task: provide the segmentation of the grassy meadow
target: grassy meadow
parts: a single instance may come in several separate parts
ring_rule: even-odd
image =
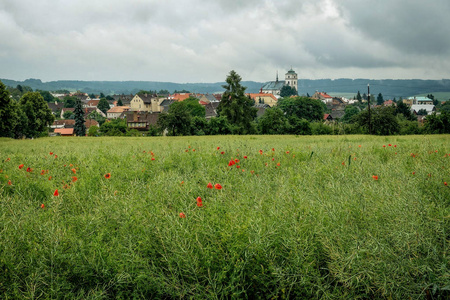
[[[0,139],[0,299],[131,299],[210,299],[235,298],[268,299],[379,299],[448,299],[450,292],[449,248],[450,242],[450,135],[377,137],[367,136],[246,136],[123,138],[71,138],[61,137],[26,140]]]

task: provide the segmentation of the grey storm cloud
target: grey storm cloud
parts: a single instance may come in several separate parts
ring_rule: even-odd
[[[16,79],[37,78],[44,80],[72,79],[87,80],[145,80],[187,82],[202,82],[223,81],[230,70],[234,69],[246,80],[262,81],[273,80],[277,70],[282,73],[292,66],[302,78],[450,78],[450,40],[445,32],[450,24],[446,15],[450,10],[450,2],[446,0],[421,1],[415,0],[371,0],[247,0],[187,0],[183,1],[105,0],[88,1],[82,0],[0,0],[0,78]]]

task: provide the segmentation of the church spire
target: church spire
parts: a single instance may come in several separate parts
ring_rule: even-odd
[[[278,76],[278,71],[277,69],[276,78],[276,82],[278,82],[279,81]]]

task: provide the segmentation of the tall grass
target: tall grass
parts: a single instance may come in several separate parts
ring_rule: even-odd
[[[35,140],[0,140],[0,299],[69,298],[73,299],[130,298],[330,298],[365,299],[369,298],[420,299],[425,296],[436,299],[449,297],[450,187],[443,184],[450,181],[450,135],[403,137],[333,136],[319,137],[271,136],[250,136],[151,138],[47,138]],[[209,182],[223,186],[222,190],[206,188]],[[203,207],[196,206],[196,197],[202,197]],[[237,160],[235,165],[228,167],[230,160]],[[52,196],[57,188],[60,196]]]

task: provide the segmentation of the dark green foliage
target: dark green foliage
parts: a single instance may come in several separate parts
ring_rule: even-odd
[[[411,108],[402,101],[399,101],[395,109],[395,114],[397,115],[401,114],[408,120],[412,121],[417,120],[417,117],[411,112]]]
[[[399,133],[400,127],[398,120],[395,115],[395,108],[391,106],[392,107],[380,107],[372,108],[370,114],[370,123],[369,121],[369,111],[365,110],[360,113],[355,117],[358,124],[360,126],[365,130],[365,133],[369,133],[369,122],[371,127],[372,134],[379,135],[390,135]]]
[[[435,113],[431,114],[426,117],[426,122],[424,128],[424,129],[426,133],[435,134],[444,134],[450,133],[450,113],[448,112],[442,112],[439,116]]]
[[[322,122],[315,121],[310,123],[311,127],[311,131],[312,135],[330,135],[334,134],[333,129],[331,126]]]
[[[207,120],[203,117],[198,116],[194,116],[192,119],[191,124],[191,134],[194,135],[205,135],[208,131],[208,124]]]
[[[114,119],[104,123],[100,126],[100,130],[103,135],[108,136],[121,136],[126,134],[127,130],[127,124],[125,119]]]
[[[288,117],[289,127],[288,131],[290,134],[301,135],[311,135],[312,133],[312,129],[309,121],[305,119],[300,119],[295,115]]]
[[[119,97],[119,100],[117,102],[117,106],[123,106],[123,103],[121,99]]]
[[[362,97],[360,93],[360,91],[358,91],[357,94],[356,98],[361,104],[362,100]]]
[[[377,97],[377,105],[381,105],[385,102],[384,101],[383,97],[381,93],[379,93]]]
[[[49,91],[38,91],[47,103],[48,102],[53,102],[55,101],[55,97],[53,97]]]
[[[107,112],[110,108],[110,106],[107,100],[103,97],[104,98],[101,98],[97,106],[97,108],[103,112],[105,115]]]
[[[28,92],[21,98],[19,103],[25,114],[28,120],[27,123],[27,127],[25,136],[29,138],[33,137],[37,137],[47,132],[48,130],[48,126],[52,124],[55,118],[44,99],[39,92]]]
[[[64,108],[74,108],[77,100],[79,100],[76,97],[72,96],[66,96],[63,98],[64,104]]]
[[[287,120],[287,119],[284,115],[283,111],[278,107],[271,107],[273,108],[268,108],[262,116],[258,118],[258,127],[259,133],[264,134],[285,134],[289,126]]]
[[[208,122],[208,134],[213,135],[226,135],[231,133],[231,126],[228,121],[226,117],[220,116],[222,117],[215,117],[211,118]]]
[[[427,110],[425,109],[420,109],[417,113],[417,115],[425,116],[428,115]]]
[[[297,96],[298,94],[297,90],[293,87],[286,85],[282,87],[280,91],[280,97],[284,97]]]
[[[77,100],[74,111],[74,117],[75,121],[74,132],[76,136],[85,136],[86,132],[86,129],[83,109],[82,110],[82,105],[80,100]]]
[[[167,130],[167,134],[173,136],[185,135],[189,135],[191,130],[191,121],[192,117],[189,111],[188,104],[183,101],[181,102],[174,102],[169,108],[168,113],[162,113],[159,117],[158,122],[158,126],[162,132],[163,131]]]
[[[345,107],[345,113],[343,117],[342,117],[340,121],[344,123],[353,123],[353,122],[352,118],[360,112],[360,110],[356,107],[352,105],[349,105]]]
[[[110,101],[114,101],[114,98],[111,96],[109,95],[105,97],[105,99]]]
[[[63,118],[66,119],[72,119],[74,114],[72,111],[65,111],[63,114]]]
[[[15,100],[11,99],[9,93],[6,89],[5,85],[0,81],[0,137],[9,137],[14,138],[14,131],[18,123],[18,115],[17,113],[18,109]]]
[[[310,121],[320,121],[323,119],[324,111],[324,107],[322,101],[305,97],[297,97],[293,98],[284,98],[279,101],[278,105],[285,113],[287,117],[295,116],[299,119],[304,119]]]
[[[221,101],[217,109],[218,116],[225,116],[232,127],[233,134],[247,134],[255,132],[252,122],[256,117],[257,110],[254,106],[254,101],[250,98],[245,96],[245,88],[240,83],[242,78],[232,69],[226,79],[226,85],[222,85],[226,92],[223,93]]]
[[[196,116],[205,118],[205,108],[203,105],[199,104],[199,100],[198,99],[191,96],[190,97],[184,100],[183,102],[186,104],[188,112],[194,117]]]

